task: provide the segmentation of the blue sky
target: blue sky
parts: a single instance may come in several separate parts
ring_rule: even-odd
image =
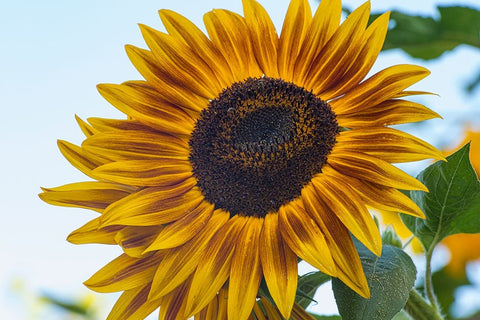
[[[11,290],[12,282],[21,278],[30,293],[49,292],[62,297],[88,292],[81,283],[120,252],[118,248],[98,245],[73,246],[65,241],[67,234],[92,218],[94,214],[83,210],[48,206],[38,199],[39,186],[54,186],[86,179],[83,175],[70,166],[57,149],[56,140],[60,138],[79,144],[83,138],[74,120],[75,113],[82,117],[121,117],[122,115],[101,98],[95,87],[97,83],[106,82],[118,83],[139,77],[124,52],[124,44],[132,44],[144,47],[137,23],[143,23],[162,30],[157,11],[161,8],[172,9],[186,16],[198,25],[202,25],[202,14],[214,8],[225,8],[241,12],[241,0],[227,2],[219,0],[196,1],[176,0],[150,1],[77,0],[63,1],[47,1],[19,0],[0,3],[0,94],[1,107],[0,140],[3,151],[0,160],[2,171],[1,195],[3,227],[0,236],[3,247],[0,251],[0,319],[28,319],[21,301]],[[433,62],[413,60],[397,50],[381,54],[375,70],[394,64],[413,63],[424,65],[432,71],[432,75],[415,88],[440,93],[440,97],[424,97],[421,101],[443,115],[445,120],[434,120],[416,129],[419,135],[438,146],[454,143],[462,139],[460,122],[468,120],[478,127],[480,123],[480,92],[467,96],[461,88],[480,71],[480,55],[471,49],[462,46]],[[384,11],[393,8],[419,14],[435,14],[435,4],[470,4],[479,8],[478,0],[446,1],[423,0],[372,0],[373,11]],[[279,28],[288,4],[286,0],[261,0]],[[364,0],[345,0],[344,4],[350,8],[358,7]],[[328,312],[332,308],[321,305],[324,311]]]

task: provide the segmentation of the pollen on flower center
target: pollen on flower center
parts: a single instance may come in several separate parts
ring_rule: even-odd
[[[206,199],[210,202],[234,215],[239,214],[249,216],[264,216],[269,212],[275,212],[284,204],[299,196],[304,185],[308,183],[315,174],[320,173],[335,143],[335,138],[339,131],[335,116],[328,104],[307,90],[282,80],[263,77],[261,78],[250,78],[245,81],[236,83],[226,89],[204,109],[192,133],[190,141],[190,160],[197,183]]]

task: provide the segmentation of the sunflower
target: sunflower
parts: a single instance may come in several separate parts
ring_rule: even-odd
[[[123,120],[90,118],[87,122],[77,119],[86,138],[80,147],[60,140],[59,149],[73,165],[94,180],[44,190],[40,198],[51,204],[86,208],[98,211],[101,215],[69,235],[68,240],[73,243],[118,244],[125,252],[86,281],[88,287],[99,292],[123,291],[108,319],[142,319],[160,306],[160,319],[185,319],[195,315],[201,318],[221,292],[227,299],[224,312],[231,319],[248,319],[257,302],[259,285],[263,280],[281,316],[288,318],[292,315],[297,285],[297,259],[301,258],[324,273],[338,278],[363,297],[369,297],[369,290],[351,234],[379,256],[382,248],[379,232],[366,207],[401,212],[420,217],[424,216],[420,209],[398,189],[428,191],[421,183],[391,164],[443,157],[434,147],[410,135],[386,126],[438,117],[437,113],[402,97],[426,93],[406,89],[429,74],[428,70],[414,65],[394,65],[364,80],[381,49],[388,26],[389,14],[384,14],[368,25],[370,6],[368,1],[353,12],[341,23],[341,0],[323,0],[313,15],[307,0],[291,0],[279,37],[266,10],[255,0],[243,0],[244,16],[225,10],[213,10],[203,16],[208,36],[183,16],[168,10],[158,12],[167,32],[161,32],[143,25],[139,26],[149,50],[126,46],[127,55],[145,80],[97,86],[101,95],[128,117]]]

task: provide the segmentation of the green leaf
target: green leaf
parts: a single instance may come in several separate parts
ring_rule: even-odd
[[[464,44],[480,48],[479,31],[480,33],[480,11],[472,8],[457,6],[437,7],[440,15],[438,20],[430,17],[414,16],[396,11],[391,11],[391,21],[393,21],[393,26],[387,34],[383,49],[384,50],[399,48],[403,50],[411,56],[415,58],[427,59],[435,59],[445,52],[453,49],[459,45]]]
[[[429,189],[428,193],[421,191],[414,191],[410,192],[411,199],[422,209],[426,216],[425,220],[405,215],[401,215],[403,222],[419,239],[427,251],[431,251],[443,238],[456,233],[480,233],[480,183],[469,159],[470,144],[468,144],[447,158],[447,162],[438,161],[427,168],[416,177]]]
[[[381,257],[377,257],[356,240],[356,244],[362,263],[363,269],[369,285],[371,295],[370,299],[366,299],[360,296],[336,278],[332,278],[332,285],[339,312],[343,320],[390,320],[403,308],[409,296],[409,293],[414,284],[416,276],[416,269],[411,259],[405,252],[398,248],[390,245],[384,245]]]
[[[296,302],[305,309],[313,300],[315,293],[320,286],[331,279],[330,276],[318,271],[319,272],[312,272],[299,277],[297,288]]]

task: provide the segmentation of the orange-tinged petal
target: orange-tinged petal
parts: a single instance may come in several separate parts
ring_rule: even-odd
[[[61,152],[66,159],[76,168],[91,178],[95,179],[95,175],[92,171],[99,166],[109,162],[105,160],[93,155],[87,153],[80,147],[71,143],[62,140],[58,140],[58,147]]]
[[[204,14],[204,22],[210,38],[213,43],[224,56],[232,71],[235,81],[242,81],[250,77],[258,77],[262,75],[262,72],[256,61],[248,28],[246,24],[245,19],[237,14],[227,10],[217,9]]]
[[[277,56],[277,47],[278,37],[274,25],[265,9],[255,0],[244,0],[243,5],[245,20],[249,30],[252,42],[253,50],[260,67],[265,75],[275,78],[278,78]]]
[[[289,319],[295,298],[297,286],[298,267],[296,255],[284,241],[281,234],[278,222],[278,214],[266,214],[260,240],[260,254],[263,273],[268,289],[278,308],[285,318]]]
[[[424,214],[418,206],[407,196],[397,189],[391,187],[387,187],[374,183],[360,180],[350,177],[343,176],[344,181],[356,190],[365,203],[367,205],[376,209],[390,211],[400,212],[422,218],[426,218]]]
[[[173,136],[159,133],[148,133],[140,131],[129,131],[127,132],[118,130],[110,132],[98,134],[85,140],[82,144],[82,148],[86,151],[115,161],[130,160],[157,160],[161,161],[162,158],[174,159],[182,161],[188,160],[188,144],[181,140]]]
[[[192,177],[192,169],[188,160],[180,160],[173,157],[163,157],[152,160],[128,160],[113,162],[98,167],[92,171],[96,176],[106,180],[122,184],[137,186],[167,186],[179,183],[191,177]]]
[[[261,307],[260,308],[259,301],[257,301],[254,305],[253,309],[253,313],[255,316],[257,320],[267,320],[266,316],[265,318],[265,313]]]
[[[377,58],[383,46],[384,40],[388,29],[390,13],[387,12],[376,19],[369,25],[360,41],[360,47],[356,49],[357,51],[357,55],[347,63],[348,67],[341,75],[341,78],[335,86],[322,93],[323,99],[330,99],[336,97],[349,90],[356,85],[367,75]]]
[[[308,184],[302,191],[302,201],[307,213],[314,219],[321,229],[324,235],[336,267],[336,273],[334,276],[338,278],[356,292],[363,297],[368,298],[370,294],[368,286],[363,270],[358,253],[354,245],[348,230],[337,217],[335,213],[331,212],[326,204],[320,198],[316,197],[314,192],[310,189],[314,187]]]
[[[190,21],[181,15],[170,10],[160,10],[159,13],[161,19],[167,31],[172,35],[182,40],[197,53],[200,58],[204,60],[207,65],[214,71],[222,86],[226,87],[230,85],[234,82],[232,73],[227,62],[221,53],[201,30]]]
[[[158,226],[129,226],[125,227],[115,235],[115,240],[117,244],[121,246],[125,253],[130,256],[139,258],[143,256],[147,246],[148,248],[161,230],[162,230],[163,226],[161,225]]]
[[[148,133],[157,131],[155,129],[142,123],[137,120],[125,119],[112,119],[95,117],[91,117],[87,119],[93,127],[100,132],[108,132],[115,131],[119,130],[125,133],[129,132],[130,130],[137,131],[142,131]]]
[[[264,297],[261,297],[260,300],[268,320],[283,320],[283,318],[279,311],[276,307],[272,305],[268,299]],[[258,318],[257,311],[256,313],[256,314]],[[260,310],[259,314],[261,312]]]
[[[153,285],[150,294],[152,298],[160,297],[170,292],[189,277],[194,272],[197,267],[199,260],[207,246],[210,240],[216,233],[229,219],[229,214],[221,210],[217,210],[213,215],[204,228],[187,243],[182,246],[169,250],[165,257],[159,265],[153,279]]]
[[[359,128],[378,127],[426,120],[434,118],[442,118],[439,114],[418,103],[399,99],[393,99],[384,101],[379,104],[358,112],[354,112],[349,114],[343,114],[337,115],[337,120],[339,125],[348,128]]]
[[[426,77],[430,72],[426,69],[422,67],[413,65],[397,65],[385,69],[377,73],[368,79],[359,84],[339,98],[329,103],[333,111],[337,114],[342,114],[361,111],[386,100],[390,99],[408,87]]]
[[[176,221],[168,225],[161,231],[148,249],[148,251],[172,248],[182,245],[196,235],[200,230],[204,228],[211,216],[214,210],[214,206],[206,201],[203,201],[195,208]]]
[[[391,163],[408,162],[432,158],[436,160],[443,160],[445,159],[440,151],[431,145],[409,134],[392,128],[376,127],[344,131],[337,137],[336,150],[339,152],[345,151],[355,153],[365,153],[371,156],[376,157]]]
[[[97,130],[89,124],[76,115],[75,114],[75,118],[81,130],[84,134],[87,137],[91,136],[98,132],[98,130]]]
[[[303,308],[299,305],[300,304],[295,303],[292,312],[292,319],[297,320],[315,320],[315,318],[311,315]]]
[[[328,162],[335,170],[345,175],[387,186],[407,190],[420,190],[428,192],[428,189],[420,182],[406,173],[383,160],[361,153],[350,152],[343,150],[337,152],[335,150],[330,154]]]
[[[313,192],[327,204],[331,212],[335,213],[340,220],[350,232],[372,252],[378,256],[381,256],[382,244],[380,233],[373,219],[363,203],[357,192],[351,188],[348,184],[342,184],[341,187],[334,183],[339,179],[339,175],[328,176],[324,173],[313,178],[311,182],[314,188],[307,192]]]
[[[162,302],[160,310],[158,320],[182,319],[187,320],[187,318],[182,316],[185,312],[186,300],[186,296],[190,286],[191,282],[191,277],[179,286],[172,292],[166,296],[162,298]]]
[[[54,205],[70,207],[77,207],[89,209],[101,212],[109,205],[114,202],[121,199],[135,191],[136,189],[132,187],[105,182],[90,181],[68,184],[63,186],[52,188],[42,188],[44,192],[38,195],[44,201],[50,204]]]
[[[90,243],[109,244],[116,244],[115,237],[124,227],[122,226],[111,226],[100,228],[100,216],[90,221],[81,227],[75,230],[67,237],[67,241],[68,241],[74,244],[86,244]]]
[[[150,282],[155,272],[157,266],[163,257],[163,253],[159,252],[143,258],[133,258],[125,254],[120,255],[94,274],[93,276],[83,283],[88,287],[88,288],[97,292],[113,292],[133,289],[146,284]]]
[[[122,112],[147,125],[153,128],[167,133],[189,135],[193,128],[194,122],[188,114],[179,107],[167,99],[163,99],[158,91],[145,83],[139,82],[129,82],[122,84],[101,84],[96,87],[105,99]]]
[[[307,0],[292,0],[289,5],[283,25],[278,44],[278,68],[280,77],[286,81],[292,81],[294,77],[294,69],[301,46],[312,19],[312,15],[310,7]]]
[[[143,319],[153,312],[160,304],[160,300],[147,300],[148,293],[150,289],[150,283],[134,289],[127,290],[122,294],[115,304],[108,316],[106,320],[134,320]]]
[[[339,25],[342,11],[341,0],[322,0],[319,5],[308,29],[305,34],[305,38],[302,42],[300,51],[295,66],[294,82],[303,86],[306,80],[314,60],[337,29]]]
[[[164,187],[147,188],[124,198],[108,207],[105,211],[102,217],[102,226],[120,224],[126,225],[149,226],[162,224],[174,221],[180,218],[203,201],[203,197],[197,189],[192,189],[194,184],[191,179],[175,185]]]
[[[231,262],[237,240],[241,231],[247,222],[247,218],[236,215],[227,222],[213,237],[209,242],[200,259],[193,280],[191,288],[189,292],[186,310],[186,315],[189,316],[196,314],[207,305],[209,301],[214,298],[216,294],[228,278],[230,273]]]
[[[217,79],[211,70],[198,55],[195,54],[182,40],[170,35],[153,29],[145,25],[140,24],[140,28],[145,41],[155,57],[155,61],[164,71],[166,76],[179,85],[188,89],[199,95],[208,99],[213,99],[223,90]]]
[[[186,112],[198,113],[205,107],[208,105],[208,99],[200,96],[181,86],[167,77],[164,70],[159,65],[155,63],[155,58],[150,51],[127,45],[126,48],[126,52],[132,63],[147,81],[152,86],[158,91],[159,98],[170,102],[175,105],[184,107]],[[108,92],[102,86],[98,87],[100,93],[108,100]]]
[[[228,318],[232,320],[246,320],[249,316],[255,303],[258,290],[262,276],[262,270],[260,262],[260,241],[259,241],[264,219],[255,217],[248,217],[245,225],[236,242],[235,249],[232,259],[230,273],[228,296]]]
[[[279,225],[281,232],[283,238],[290,248],[294,252],[301,258],[310,264],[323,272],[334,276],[337,272],[328,246],[325,239],[324,235],[314,220],[308,216],[304,209],[297,204],[298,200],[283,206],[279,209]]]
[[[312,66],[305,80],[305,88],[312,88],[314,93],[319,95],[324,100],[329,99],[323,95],[324,92],[339,82],[341,76],[355,59],[358,54],[364,32],[368,21],[370,9],[370,2],[365,2],[363,5],[350,14],[347,18],[332,36],[319,54],[312,62]]]

